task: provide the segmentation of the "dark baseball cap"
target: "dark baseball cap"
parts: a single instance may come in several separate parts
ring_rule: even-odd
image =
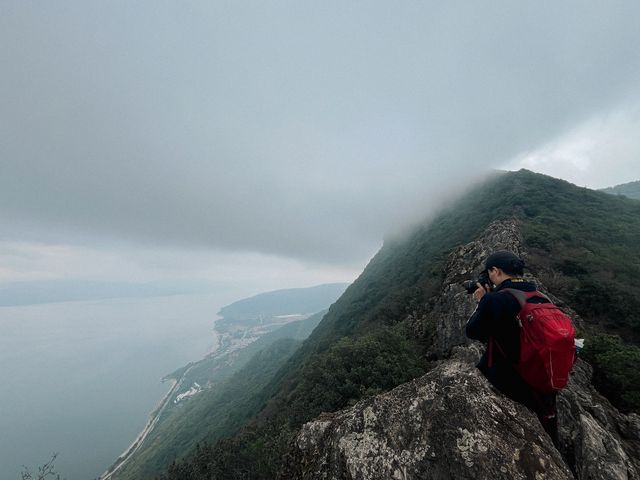
[[[508,274],[523,274],[524,261],[512,252],[507,250],[499,250],[489,255],[485,262],[485,269],[489,270],[491,268],[495,267],[499,268]]]

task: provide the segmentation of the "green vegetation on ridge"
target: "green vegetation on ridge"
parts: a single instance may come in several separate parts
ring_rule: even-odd
[[[636,199],[640,199],[640,181],[635,181],[633,182],[627,183],[608,188],[602,189],[603,192],[618,195],[623,195],[627,197]]]
[[[639,346],[625,345],[618,335],[595,335],[590,337],[583,354],[586,360],[594,366],[594,383],[607,393],[609,399],[623,411],[639,411],[640,399],[640,350]]]

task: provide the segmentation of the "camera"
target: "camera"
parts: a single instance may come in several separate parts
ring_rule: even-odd
[[[477,280],[468,280],[462,283],[462,285],[465,289],[468,294],[472,294],[478,289],[477,282],[484,286],[489,286],[490,288],[492,284],[490,280],[489,275],[487,270],[482,270],[478,276]]]

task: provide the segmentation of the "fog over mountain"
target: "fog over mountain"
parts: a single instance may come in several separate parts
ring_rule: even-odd
[[[0,18],[0,60],[6,67],[0,81],[0,218],[4,226],[0,240],[15,253],[2,256],[0,281],[69,277],[65,264],[80,265],[77,277],[92,277],[121,263],[106,280],[133,275],[145,281],[180,275],[209,279],[250,277],[280,268],[281,276],[270,283],[269,288],[352,279],[377,249],[383,236],[423,216],[491,168],[523,166],[598,188],[639,178],[640,139],[619,132],[635,132],[640,122],[640,61],[637,2],[537,2],[529,5],[420,2],[403,3],[285,2],[28,2],[4,1]]]

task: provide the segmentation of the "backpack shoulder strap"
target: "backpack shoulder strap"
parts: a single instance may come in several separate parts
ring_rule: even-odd
[[[521,290],[509,288],[506,288],[499,291],[499,294],[503,292],[511,294],[519,303],[522,309],[529,298],[539,297],[543,298],[552,303],[550,299],[547,296],[536,290],[535,291],[527,292]]]

